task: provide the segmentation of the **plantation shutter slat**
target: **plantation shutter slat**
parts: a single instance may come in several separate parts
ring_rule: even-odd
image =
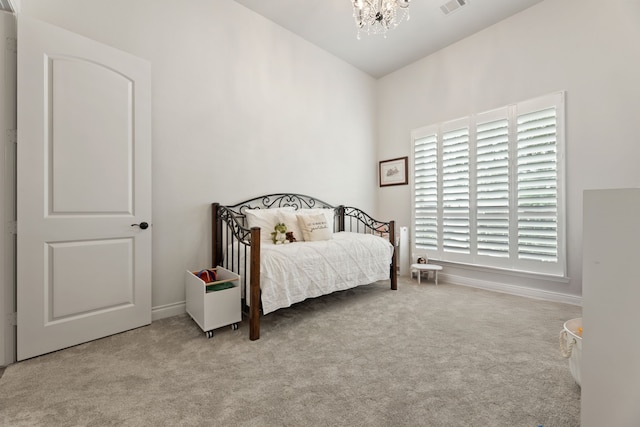
[[[463,253],[470,254],[470,228],[469,155],[469,127],[464,127],[442,133],[442,226],[443,238],[442,247],[445,252]]]
[[[546,262],[556,262],[558,258],[557,247],[557,162],[556,139],[557,131],[556,108],[552,107],[517,116],[517,178],[518,258]],[[542,211],[545,215],[541,216]]]
[[[415,238],[415,244],[417,248],[424,250],[436,250],[438,239],[438,227],[437,214],[438,198],[437,167],[438,163],[437,158],[437,135],[433,134],[426,137],[418,139],[414,142],[414,168],[415,170],[414,181]]]
[[[477,215],[476,225],[477,241],[477,251],[479,255],[505,258],[509,256],[509,143],[508,122],[506,118],[478,124],[476,130],[476,193]]]

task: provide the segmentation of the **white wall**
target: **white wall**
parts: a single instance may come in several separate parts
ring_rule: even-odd
[[[311,195],[333,204],[348,204],[372,211],[375,207],[377,172],[375,150],[375,80],[351,66],[232,1],[191,0],[178,2],[165,0],[55,0],[21,0],[21,12],[147,59],[152,62],[153,118],[153,304],[155,318],[184,310],[183,270],[209,266],[210,255],[210,202],[235,203],[258,195],[276,192],[296,192]]]
[[[568,284],[492,273],[448,268],[447,272],[461,280],[497,283],[496,287],[516,285],[525,294],[532,289],[538,295],[557,293],[573,296],[581,295],[582,269],[582,190],[590,188],[640,187],[640,154],[638,113],[640,109],[640,3],[632,0],[546,0],[533,7],[379,80],[379,159],[411,155],[410,133],[412,129],[487,110],[561,90],[566,90],[566,160],[567,196]],[[411,225],[411,202],[409,186],[381,188],[378,209],[380,216],[397,218],[401,225]],[[471,3],[463,13],[472,13],[475,3]]]
[[[640,28],[638,3],[630,0],[612,0],[604,8],[600,0],[548,0],[377,81],[232,1],[191,0],[178,3],[165,0],[110,0],[21,0],[21,12],[151,60],[153,77],[154,249],[153,307],[170,312],[184,301],[182,270],[208,265],[210,250],[210,201],[230,203],[263,193],[286,191],[306,193],[333,203],[348,203],[374,212],[379,218],[396,218],[399,225],[410,225],[410,186],[398,186],[376,189],[378,160],[410,155],[410,133],[412,129],[561,90],[567,90],[567,144],[568,284],[448,268],[451,275],[577,296],[581,295],[581,209],[583,188],[640,187],[638,130],[640,55]]]

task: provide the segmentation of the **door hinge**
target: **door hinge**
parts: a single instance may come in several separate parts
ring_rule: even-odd
[[[8,221],[7,226],[8,234],[13,235],[17,235],[17,221]]]
[[[17,312],[7,313],[7,321],[8,325],[13,326],[17,326]]]
[[[7,140],[8,144],[16,144],[17,142],[17,130],[15,129],[7,129],[6,133],[7,137]]]
[[[6,40],[6,49],[11,52],[17,52],[17,39],[12,37],[7,37]]]

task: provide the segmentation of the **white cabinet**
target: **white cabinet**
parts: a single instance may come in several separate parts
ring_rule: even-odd
[[[583,315],[581,425],[585,427],[615,426],[620,427],[636,427],[640,425],[640,336],[638,332],[640,323],[640,271],[638,267],[640,256],[640,189],[617,189],[613,190],[590,190],[584,192],[583,235]]]
[[[231,325],[236,330],[241,319],[241,297],[240,276],[222,267],[217,267],[210,270],[216,270],[217,280],[211,283],[206,283],[190,271],[185,271],[186,311],[210,339],[213,335],[213,330],[223,326]],[[226,289],[207,292],[207,286],[223,284],[229,282],[232,286]]]

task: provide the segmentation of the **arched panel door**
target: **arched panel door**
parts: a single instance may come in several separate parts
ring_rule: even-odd
[[[148,324],[151,320],[151,227],[140,227],[135,224],[151,223],[151,148],[150,65],[147,61],[59,28],[25,17],[18,18],[18,127],[17,218],[17,353],[21,360]]]

